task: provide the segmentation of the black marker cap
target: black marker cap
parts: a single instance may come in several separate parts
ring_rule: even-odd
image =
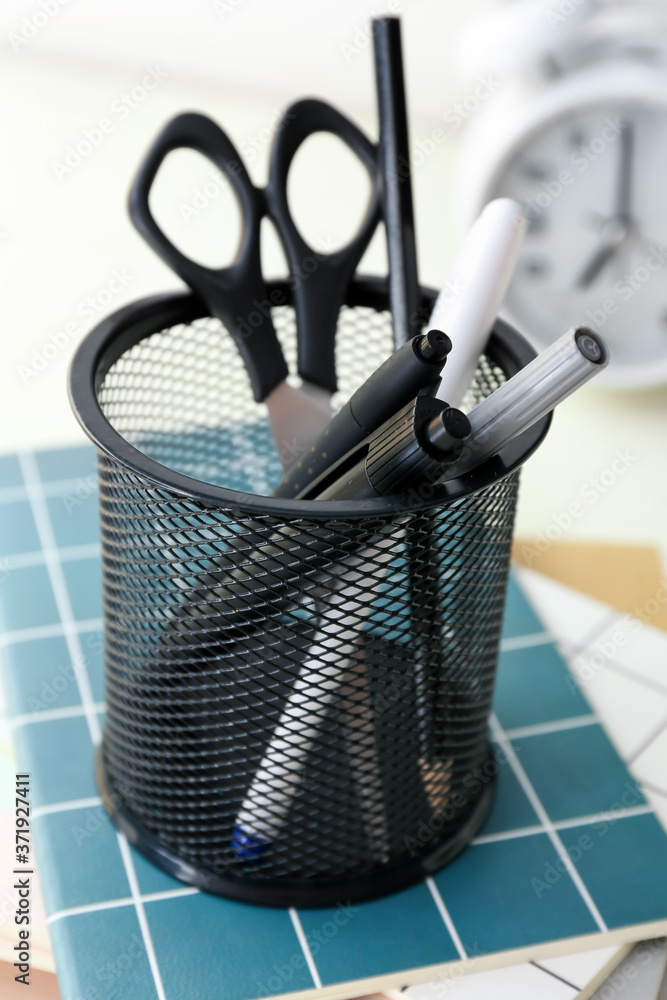
[[[432,449],[441,454],[450,454],[471,432],[471,426],[467,416],[461,411],[455,408],[448,407],[426,425],[423,433]]]
[[[416,340],[415,348],[423,360],[430,361],[440,361],[448,355],[452,348],[452,343],[447,334],[442,331],[436,329],[432,329]]]

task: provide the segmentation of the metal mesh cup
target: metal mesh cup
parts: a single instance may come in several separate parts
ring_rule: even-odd
[[[279,905],[324,906],[342,899],[368,899],[412,883],[445,864],[471,839],[490,809],[494,770],[487,734],[506,588],[520,465],[547,432],[547,417],[463,480],[429,485],[405,495],[354,502],[298,502],[269,496],[281,473],[264,405],[255,403],[234,342],[195,296],[179,293],[144,300],[115,313],[85,338],[69,372],[71,401],[84,428],[98,447],[105,642],[106,721],[97,763],[97,780],[115,823],[146,856],[180,879],[232,898]],[[392,350],[386,284],[366,278],[352,285],[338,325],[337,365],[341,403]],[[498,321],[465,404],[471,406],[532,359],[534,353],[515,331]],[[272,310],[276,328],[292,369],[296,353],[294,313],[289,305]],[[435,294],[423,291],[426,316]],[[270,286],[289,295],[286,283]]]

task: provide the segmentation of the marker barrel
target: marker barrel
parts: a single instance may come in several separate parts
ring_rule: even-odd
[[[473,381],[478,363],[506,292],[526,230],[526,219],[520,204],[508,197],[490,202],[473,225],[450,271],[431,313],[429,325],[446,331],[452,340],[453,348],[436,395],[454,407],[460,406]]]
[[[609,353],[602,337],[583,327],[569,331],[468,413],[471,429],[470,437],[461,458],[452,471],[453,475],[459,475],[496,454],[506,444],[546,415],[557,405],[601,371],[608,363]]]

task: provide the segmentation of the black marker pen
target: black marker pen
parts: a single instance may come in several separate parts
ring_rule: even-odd
[[[419,392],[438,385],[441,372],[451,348],[451,341],[444,332],[431,330],[426,334],[415,337],[392,354],[350,398],[303,457],[290,468],[273,492],[276,497],[293,498],[300,494],[326,470],[365,439],[402,407],[411,401]]]
[[[418,488],[420,483],[436,481],[458,460],[465,440],[470,432],[470,425],[465,413],[427,395],[419,395],[391,417],[365,441],[319,477],[298,499],[339,500],[362,499],[401,493],[408,489]]]

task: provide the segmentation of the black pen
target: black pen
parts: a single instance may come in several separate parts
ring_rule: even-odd
[[[410,149],[403,67],[400,20],[395,17],[380,17],[372,21],[379,123],[378,159],[389,268],[389,295],[395,346],[398,347],[421,330],[423,320],[420,316],[420,292],[418,276],[412,191],[410,173]]]
[[[447,472],[450,478],[463,476],[472,469],[495,456],[505,445],[530,427],[602,370],[608,364],[609,352],[602,337],[587,328],[580,327],[569,331],[469,412],[468,416],[431,396],[421,395],[405,406],[356,448],[351,450],[300,494],[299,499],[345,500],[402,493],[419,488],[419,482],[443,480]]]
[[[322,601],[317,611],[317,624],[289,696],[238,813],[231,842],[236,855],[252,863],[258,861],[278,839],[300,785],[308,753],[321,730],[324,706],[337,698],[346,673],[355,675],[354,688],[356,709],[372,711],[371,693],[364,672],[360,641],[360,622],[371,612],[373,595],[384,573],[378,566],[386,565],[397,540],[391,532],[357,552],[347,554],[330,582],[337,599]],[[360,448],[352,450],[355,458],[359,450],[367,452],[367,462],[349,487],[334,486],[340,500],[392,493],[413,484],[436,467],[439,472],[459,456],[469,425],[464,414],[425,394],[419,395],[383,424]],[[363,767],[358,770],[360,803],[372,849],[378,861],[386,860],[389,849],[381,771],[376,755],[364,749]],[[430,760],[419,758],[426,794],[446,795],[448,776],[447,762],[434,766]],[[321,483],[329,477],[326,471],[313,487],[325,499],[328,491],[321,492]],[[337,484],[336,473],[346,464],[346,456],[333,473]],[[352,747],[359,751],[358,740]]]
[[[508,441],[516,437],[606,366],[609,354],[600,335],[580,327],[561,338],[466,415],[423,390],[300,491],[298,499],[349,500],[396,494],[398,504],[407,505],[407,492],[419,494],[419,486],[464,476],[473,468],[497,454]],[[239,569],[230,555],[221,553],[209,575],[210,597],[219,605],[219,627],[237,628],[242,611],[258,621],[277,603],[298,602],[301,585],[299,568],[313,579],[317,576],[317,545],[310,546],[305,560],[300,535],[297,529],[287,529],[277,533],[248,553],[245,566]],[[322,551],[328,551],[329,539],[324,525],[322,529]],[[411,349],[412,341],[396,352]],[[362,433],[355,421],[356,434]]]
[[[420,483],[437,481],[460,457],[464,443],[470,432],[470,422],[463,412],[425,393],[419,395],[404,406],[363,442],[344,456],[299,495],[299,499],[338,500],[363,499],[402,493],[409,489],[418,490]]]
[[[299,495],[299,499],[349,500],[419,491],[420,484],[436,482],[460,463],[465,464],[476,451],[482,461],[536,420],[537,414],[553,407],[605,366],[609,357],[603,341],[589,330],[582,328],[570,332],[474,409],[470,420],[464,413],[425,393],[419,394],[317,478]],[[369,613],[396,540],[395,535],[388,534],[357,552],[347,554],[331,584],[339,599],[322,602],[314,635],[292,690],[238,814],[232,844],[237,855],[253,863],[269,850],[279,835],[300,784],[305,760],[321,728],[323,705],[336,698],[345,673],[360,667],[356,652],[359,646],[360,624]],[[372,827],[369,836],[380,861],[386,850],[386,823],[381,776],[376,758],[366,765],[361,801]],[[418,762],[428,802],[447,799],[452,761],[421,752]]]
[[[422,315],[418,271],[411,177],[410,150],[406,92],[404,78],[400,19],[393,17],[382,17],[372,21],[379,125],[378,161],[388,260],[388,286],[394,341],[397,347],[421,331],[426,317]],[[428,674],[432,651],[439,647],[443,625],[441,608],[432,608],[427,615],[421,594],[437,577],[437,541],[433,528],[426,516],[417,523],[408,525],[405,536],[408,560],[414,684],[418,704],[427,704]],[[423,759],[433,758],[434,752],[428,729],[420,728],[420,741]],[[430,324],[447,330],[446,324]]]
[[[276,497],[294,498],[305,490],[337,461],[362,442],[397,411],[411,401],[421,391],[437,387],[441,372],[451,348],[451,341],[445,333],[431,329],[428,333],[413,338],[392,354],[350,398],[303,457],[290,468],[273,492]]]

